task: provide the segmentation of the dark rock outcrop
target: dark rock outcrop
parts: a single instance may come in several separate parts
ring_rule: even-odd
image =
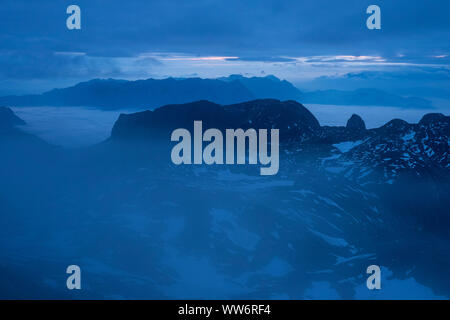
[[[15,115],[13,111],[9,108],[5,107],[0,107],[0,130],[4,130],[13,128],[14,126],[21,125],[25,125],[25,121],[24,121]]]
[[[363,120],[359,115],[353,114],[347,122],[346,127],[347,129],[352,130],[358,131],[362,131],[366,130],[365,122]]]
[[[403,170],[412,170],[418,175],[431,168],[448,171],[450,156],[448,143],[450,134],[450,118],[441,114],[426,114],[418,124],[411,124],[401,119],[394,119],[379,128],[367,129],[363,120],[357,115],[352,115],[345,127],[320,126],[316,118],[302,105],[293,101],[282,101],[270,99],[265,99],[225,106],[206,101],[202,101],[181,105],[168,105],[155,110],[126,115],[122,114],[113,127],[110,141],[136,142],[142,140],[148,145],[154,146],[158,144],[167,148],[171,132],[178,128],[186,128],[192,132],[194,121],[201,120],[203,124],[203,132],[209,128],[225,129],[250,128],[264,129],[276,128],[280,130],[280,142],[287,153],[317,158],[319,153],[341,151],[341,156],[333,157],[334,166],[339,167],[341,162],[351,170],[355,166],[374,169],[381,168],[387,172],[386,177],[392,176]],[[308,156],[308,152],[316,153]],[[340,143],[344,145],[333,146]]]
[[[294,101],[284,101],[265,99],[224,106],[206,101],[201,101],[180,105],[170,105],[159,108],[153,111],[148,111],[127,115],[121,114],[113,128],[111,137],[114,139],[127,138],[141,139],[148,138],[168,137],[173,130],[180,128],[192,129],[194,121],[201,120],[203,124],[203,130],[210,128],[224,129],[231,128],[235,129],[262,128],[268,129],[273,128],[280,129],[280,142],[292,142],[303,141],[315,136],[320,129],[320,125],[317,119],[302,105]]]

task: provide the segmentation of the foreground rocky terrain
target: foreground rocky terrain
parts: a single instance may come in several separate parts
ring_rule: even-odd
[[[450,298],[450,284],[446,281],[450,260],[449,117],[441,114],[426,114],[418,124],[410,124],[396,118],[379,128],[367,130],[363,120],[357,115],[352,116],[345,127],[323,127],[304,106],[296,102],[265,99],[225,106],[203,101],[182,105],[169,105],[155,110],[120,116],[112,130],[111,137],[101,144],[78,150],[56,148],[35,137],[24,133],[16,126],[21,123],[6,111],[0,112],[2,130],[0,134],[0,217],[3,229],[0,239],[1,298],[37,298],[256,298],[326,299],[353,298]],[[170,160],[170,133],[177,128],[192,128],[193,120],[202,120],[205,128],[280,128],[280,170],[276,176],[261,177],[254,166],[175,166]],[[65,267],[77,263],[83,270],[83,290],[75,292],[65,289]],[[382,266],[382,290],[375,292],[366,289],[366,269],[371,263]]]

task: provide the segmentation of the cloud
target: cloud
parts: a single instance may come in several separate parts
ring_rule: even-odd
[[[381,80],[409,80],[416,79],[420,81],[450,81],[450,70],[446,68],[412,68],[407,70],[385,71],[367,71],[356,73],[349,73],[342,76],[342,78],[352,79]]]
[[[203,77],[215,77],[237,73],[250,75],[271,74],[290,80],[384,68],[427,66],[444,67],[450,65],[450,21],[447,17],[450,3],[444,0],[416,0],[413,5],[407,0],[378,0],[382,15],[382,30],[366,29],[366,8],[373,2],[368,0],[307,0],[194,0],[190,1],[180,0],[133,0],[121,1],[77,0],[82,16],[82,29],[69,31],[65,26],[67,1],[59,0],[3,0],[0,10],[0,81],[8,80],[85,79],[99,77],[143,78],[147,77],[178,76],[195,73]]]
[[[120,67],[110,59],[89,57],[85,53],[77,52],[32,52],[2,51],[0,54],[0,78],[16,80],[19,79],[48,79],[71,78],[89,77],[93,75],[102,76],[115,76],[121,74]]]
[[[257,56],[251,57],[253,56],[248,56],[246,57],[239,57],[238,60],[243,61],[254,62],[254,61],[271,63],[276,62],[294,62],[298,61],[294,58],[281,56]]]
[[[165,57],[160,58],[161,61],[221,61],[238,60],[239,58],[240,57],[226,56],[209,56],[197,57],[187,56],[177,55],[179,56]]]
[[[339,73],[317,77],[316,79],[300,85],[301,88],[310,90],[321,89],[329,89],[352,90],[359,88],[375,88],[390,92],[407,96],[417,96],[425,98],[435,98],[450,99],[450,92],[448,89],[450,86],[450,68],[439,66],[412,66],[395,65],[379,68],[375,68],[351,72]]]
[[[346,55],[338,55],[334,56],[318,56],[307,58],[304,60],[307,62],[352,62],[356,61],[361,62],[368,62],[366,61],[373,62],[384,62],[387,60],[379,56],[368,56],[360,55],[362,56]]]
[[[164,1],[160,0],[129,0],[125,2],[118,0],[101,1],[81,0],[76,1],[82,11],[82,31],[68,31],[65,26],[67,1],[58,0],[42,0],[34,2],[23,0],[4,0],[0,10],[1,43],[12,49],[42,47],[59,51],[87,52],[90,56],[134,56],[142,52],[180,52],[210,56],[254,56],[263,52],[265,56],[295,56],[332,54],[381,55],[403,50],[404,54],[418,51],[431,55],[444,55],[450,52],[449,36],[450,24],[447,13],[450,9],[450,2],[443,0],[432,1],[415,0],[413,6],[409,0],[378,0],[382,15],[382,30],[376,31],[366,29],[366,7],[373,3],[368,0],[309,1],[303,0],[247,0],[195,0],[187,2],[183,0]]]

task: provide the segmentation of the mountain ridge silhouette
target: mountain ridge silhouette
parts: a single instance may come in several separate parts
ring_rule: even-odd
[[[281,80],[271,75],[263,77],[246,77],[239,75],[229,75],[231,76],[214,79],[190,78],[176,78],[133,80],[95,79],[79,83],[70,87],[51,90],[40,94],[0,97],[0,105],[13,106],[85,106],[109,109],[124,109],[128,108],[145,109],[152,109],[169,104],[180,104],[203,100],[207,100],[221,104],[232,104],[257,99],[264,99],[293,100],[304,103],[344,105],[363,105],[392,106],[412,108],[432,108],[431,102],[425,99],[413,97],[405,97],[376,89],[367,88],[350,91],[326,90],[303,92],[286,80]]]

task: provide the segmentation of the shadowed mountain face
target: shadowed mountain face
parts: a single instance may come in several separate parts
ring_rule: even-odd
[[[237,81],[243,84],[252,94],[256,98],[265,99],[269,98],[283,100],[294,100],[301,101],[303,95],[301,91],[294,86],[289,82],[285,80],[281,80],[274,76],[258,77],[246,77],[239,75],[231,75],[227,77],[219,78],[219,80],[230,82]]]
[[[98,79],[80,83],[72,87],[52,90],[41,95],[34,95],[0,98],[5,104],[25,106],[89,106],[109,108],[154,108],[169,103],[183,103],[202,99],[206,99],[223,103],[231,103],[239,101],[252,99],[254,95],[238,81],[226,82],[217,80],[193,78],[189,79],[179,79],[169,78],[162,80],[150,79],[146,80],[130,81],[109,79],[105,80]]]
[[[357,115],[352,116],[345,127],[321,127],[313,115],[302,105],[294,101],[257,100],[223,106],[207,101],[165,106],[155,110],[120,116],[112,130],[111,138],[101,144],[78,150],[53,149],[46,144],[33,144],[33,156],[30,145],[19,144],[14,138],[0,135],[0,147],[10,158],[0,157],[0,222],[5,229],[0,235],[0,298],[40,298],[155,298],[190,299],[201,298],[293,299],[312,298],[388,298],[421,299],[450,297],[450,286],[446,279],[450,262],[450,233],[449,117],[441,114],[426,114],[417,125],[394,119],[380,128],[367,130],[363,120]],[[276,176],[262,177],[251,165],[173,165],[170,159],[170,133],[177,128],[191,129],[194,120],[202,120],[205,128],[280,128],[280,170]],[[77,263],[82,269],[84,287],[80,292],[67,291],[65,267]],[[382,291],[368,291],[366,287],[366,268],[374,263],[382,267]]]
[[[395,106],[409,108],[432,108],[432,103],[428,100],[423,98],[413,97],[405,97],[395,94],[386,92],[382,90],[369,88],[364,88],[351,91],[333,90],[321,90],[309,92],[304,92],[302,102],[307,103],[323,104],[340,105],[368,105],[391,106]]]
[[[0,107],[0,130],[6,130],[18,125],[25,125],[25,122],[14,114],[12,110],[9,108],[4,107]]]
[[[20,179],[15,179],[22,175],[28,175],[31,183],[33,177],[37,174],[40,174],[35,171],[44,168],[51,170],[51,163],[58,158],[57,153],[57,149],[36,136],[29,134],[20,129],[26,124],[23,120],[16,116],[12,110],[4,107],[0,107],[0,152],[1,156],[0,165],[0,176],[4,179],[3,183],[10,181],[14,184],[18,183],[20,188]]]
[[[450,135],[450,117],[435,113],[426,114],[418,124],[410,124],[402,120],[395,119],[379,128],[367,130],[364,121],[357,115],[352,115],[345,127],[336,127],[320,126],[316,118],[302,105],[294,101],[283,101],[268,99],[223,106],[206,101],[202,101],[181,105],[170,105],[159,108],[153,111],[147,111],[128,115],[122,114],[112,129],[111,140],[118,140],[127,139],[133,141],[161,139],[165,142],[173,130],[180,128],[185,128],[193,132],[193,123],[197,120],[203,120],[203,130],[210,128],[216,128],[222,130],[240,128],[244,129],[253,128],[276,128],[280,130],[280,143],[284,145],[285,150],[292,153],[299,148],[332,148],[339,143],[348,143],[348,148],[342,157],[348,158],[349,154],[357,154],[356,160],[372,161],[376,158],[381,158],[379,165],[386,165],[392,161],[404,162],[391,170],[389,175],[397,170],[439,166],[446,171],[450,158],[448,139]]]
[[[206,100],[221,104],[231,104],[254,99],[272,99],[301,101],[305,103],[345,105],[361,105],[394,106],[408,108],[431,108],[431,102],[424,99],[412,97],[404,97],[376,89],[359,89],[352,91],[343,91],[335,90],[315,91],[303,93],[286,80],[281,80],[273,76],[247,78],[239,75],[230,75],[232,76],[216,79],[187,78],[183,79],[168,78],[159,80],[153,79],[131,81],[107,79],[97,79],[80,83],[71,87],[52,90],[39,95],[10,96],[0,97],[0,105],[17,106],[86,106],[110,109],[132,108],[143,109],[153,109],[168,104],[176,104],[187,103],[200,100]]]
[[[281,132],[281,141],[297,140],[304,136],[310,136],[316,130],[320,128],[319,122],[305,107],[294,101],[281,102],[277,100],[255,100],[249,102],[231,105],[223,106],[206,101],[201,101],[183,105],[170,105],[154,110],[128,115],[122,114],[113,128],[111,137],[115,139],[126,137],[140,139],[144,137],[153,138],[157,136],[164,138],[170,137],[171,132],[178,128],[185,128],[193,130],[193,124],[195,120],[202,120],[204,129],[215,128],[222,130],[229,128],[240,128],[244,129],[253,128],[278,128]]]
[[[231,76],[227,78],[215,79],[203,79],[197,78],[177,79],[171,78],[159,80],[151,79],[134,81],[116,80],[102,80],[98,79],[80,83],[72,87],[61,89],[55,89],[40,95],[14,96],[0,98],[0,103],[17,106],[89,106],[109,108],[141,108],[150,109],[167,104],[184,103],[200,100],[207,100],[223,104],[227,104],[259,98],[300,99],[301,95],[300,91],[287,81],[281,81],[275,77],[253,78],[247,78],[240,76]]]
[[[36,145],[44,146],[50,146],[39,138],[27,133],[23,132],[19,127],[26,125],[25,121],[18,117],[14,113],[10,108],[4,107],[0,107],[0,145],[2,153],[2,157],[5,159],[10,156],[14,156],[14,147],[21,145],[26,148]],[[9,147],[13,148],[10,151]]]
[[[366,130],[366,127],[364,122],[361,117],[355,114],[353,114],[348,121],[346,125],[346,128],[350,130],[358,131],[362,131]]]

